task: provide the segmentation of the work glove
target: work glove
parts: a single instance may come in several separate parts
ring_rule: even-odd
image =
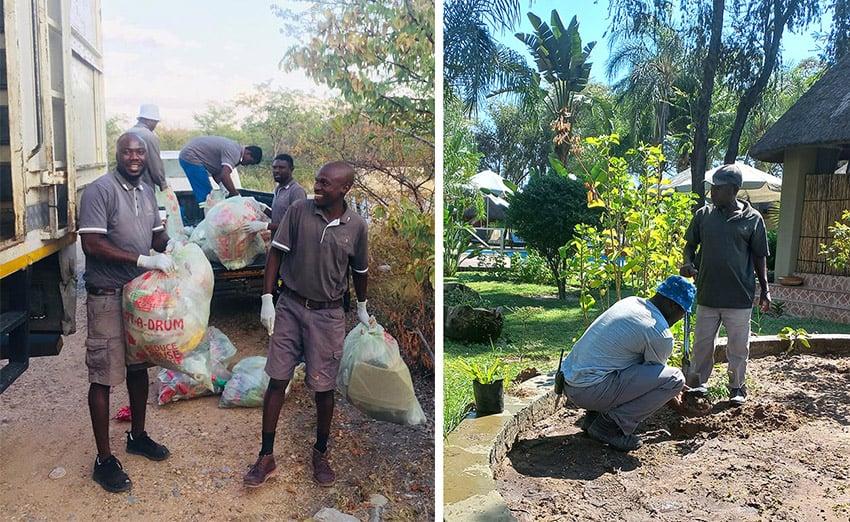
[[[357,308],[357,316],[360,322],[365,326],[370,327],[370,317],[367,311],[366,307],[367,301],[358,301],[356,306]]]
[[[260,315],[261,324],[266,328],[269,336],[273,334],[275,318],[275,309],[272,294],[268,293],[261,296],[262,305]]]
[[[160,270],[166,273],[174,272],[175,266],[170,256],[162,253],[158,253],[153,255],[139,255],[136,265],[146,269],[153,269]]]
[[[241,224],[241,229],[245,234],[256,233],[266,230],[268,227],[268,222],[261,221],[257,220],[258,221],[251,221],[242,225]]]

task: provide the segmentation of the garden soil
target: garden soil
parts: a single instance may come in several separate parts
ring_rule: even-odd
[[[434,375],[412,371],[416,393],[428,420],[426,425],[404,426],[369,419],[338,394],[329,451],[338,478],[334,487],[322,488],[313,484],[310,461],[311,447],[315,439],[315,411],[312,392],[300,381],[294,381],[282,410],[276,442],[276,455],[280,475],[258,489],[243,488],[242,477],[255,460],[260,446],[261,408],[218,408],[218,397],[204,397],[157,406],[156,368],[149,371],[151,381],[147,428],[152,437],[168,446],[172,456],[162,463],[125,453],[124,433],[130,424],[113,419],[118,410],[128,403],[124,386],[112,389],[110,433],[112,448],[134,483],[130,493],[108,493],[90,479],[96,453],[86,403],[88,384],[84,360],[85,308],[82,296],[78,304],[77,333],[66,337],[60,356],[31,359],[30,369],[0,396],[0,519],[27,521],[111,521],[118,520],[245,521],[306,520],[323,508],[333,508],[363,520],[369,519],[370,497],[380,494],[388,500],[383,512],[384,519],[434,521]],[[233,363],[246,356],[266,354],[268,337],[259,323],[259,297],[214,301],[209,324],[222,330],[239,349]]]
[[[496,468],[497,488],[519,521],[648,521],[850,521],[850,358],[803,355],[782,355],[750,360],[748,379],[751,383],[748,403],[737,408],[722,400],[716,402],[709,416],[685,419],[665,407],[637,427],[645,445],[633,452],[622,453],[588,438],[579,428],[583,410],[560,408],[557,413],[536,423],[533,429],[523,433],[506,458]]]

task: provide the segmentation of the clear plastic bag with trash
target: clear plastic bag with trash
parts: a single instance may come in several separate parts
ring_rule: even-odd
[[[415,394],[409,370],[400,355],[397,341],[379,324],[375,323],[369,328],[359,322],[347,335],[344,342],[344,350],[337,379],[337,389],[352,404],[364,413],[374,419],[406,425],[414,425],[424,423],[427,419]]]
[[[199,345],[207,330],[213,286],[213,273],[209,262],[197,245],[177,243],[169,254],[172,258],[176,269],[169,274],[155,269],[147,271],[126,284],[123,290],[123,308],[129,361],[134,362],[147,362],[188,374],[199,380],[209,379],[209,369],[205,366],[203,358],[185,356]]]
[[[197,358],[203,362],[203,366],[208,372],[204,379],[197,379],[187,374],[166,368],[161,368],[158,374],[159,385],[158,404],[162,405],[182,399],[187,399],[215,394],[220,394],[231,377],[231,371],[227,369],[231,361],[237,352],[236,348],[225,334],[212,325],[207,330],[205,337],[196,348],[187,354],[184,360]]]
[[[243,231],[242,226],[253,221],[269,222],[270,218],[264,214],[265,205],[251,197],[233,196],[217,203],[211,208],[205,208],[205,218],[195,227],[189,241],[198,244],[210,260],[219,262],[229,270],[241,269],[250,264],[257,256],[266,252],[266,243],[261,233]]]
[[[262,406],[264,396],[270,379],[264,370],[266,362],[266,356],[249,356],[236,363],[232,369],[232,374],[223,391],[219,403],[219,407],[258,407]]]

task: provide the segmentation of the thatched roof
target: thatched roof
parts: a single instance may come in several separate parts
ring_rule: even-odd
[[[846,56],[822,76],[764,135],[749,151],[750,156],[762,161],[780,163],[784,161],[785,149],[801,147],[820,147],[841,149],[840,159],[850,159],[850,56]]]

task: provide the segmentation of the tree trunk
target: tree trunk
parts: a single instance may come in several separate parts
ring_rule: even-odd
[[[724,0],[713,0],[713,5],[709,47],[704,65],[697,107],[694,121],[695,129],[693,149],[691,161],[692,191],[699,197],[695,204],[695,209],[699,208],[705,204],[705,191],[704,182],[707,163],[707,154],[709,134],[709,112],[711,107],[712,95],[716,73],[720,61],[721,41],[725,4]]]
[[[777,58],[785,26],[794,7],[789,5],[789,11],[782,13],[780,0],[774,0],[774,17],[771,32],[765,34],[765,56],[759,76],[751,86],[746,89],[738,104],[736,111],[736,117],[731,132],[724,160],[725,164],[731,164],[736,161],[739,153],[740,141],[747,118],[753,107],[757,104],[773,73],[777,63]]]

